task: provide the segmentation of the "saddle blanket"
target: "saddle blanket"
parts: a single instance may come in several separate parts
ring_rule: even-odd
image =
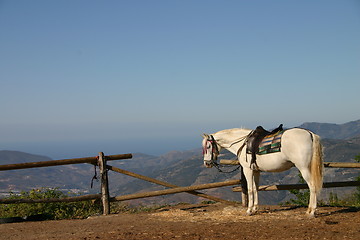
[[[279,132],[266,136],[262,141],[259,146],[258,155],[262,155],[271,153],[280,152],[281,150],[281,139],[284,132],[285,131],[279,131]]]

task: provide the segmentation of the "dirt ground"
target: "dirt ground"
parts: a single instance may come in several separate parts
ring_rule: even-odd
[[[311,239],[360,239],[360,209],[325,207],[320,207],[316,218],[309,219],[305,215],[306,208],[297,208],[273,206],[262,207],[257,215],[251,216],[245,216],[245,209],[241,207],[233,207],[220,204],[181,205],[161,209],[151,213],[121,214],[91,217],[89,219],[12,223],[0,224],[0,239],[8,240],[77,239],[87,240],[94,239],[122,239],[126,240],[149,239],[183,239],[187,240],[194,239],[202,240],[211,239]]]

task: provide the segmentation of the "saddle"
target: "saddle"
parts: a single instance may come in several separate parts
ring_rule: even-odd
[[[271,135],[283,130],[283,124],[280,124],[279,127],[275,128],[274,130],[270,131],[265,130],[262,126],[258,126],[252,133],[251,132],[247,140],[247,153],[250,154],[250,152],[252,157],[251,160],[251,166],[253,166],[256,168],[258,168],[256,162],[256,155],[259,151],[259,146],[261,142],[266,136]]]

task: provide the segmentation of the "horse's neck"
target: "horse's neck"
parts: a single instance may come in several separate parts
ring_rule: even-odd
[[[251,130],[247,129],[231,129],[227,130],[224,130],[216,133],[214,136],[216,140],[220,146],[237,155],[237,152],[239,149],[243,144]]]

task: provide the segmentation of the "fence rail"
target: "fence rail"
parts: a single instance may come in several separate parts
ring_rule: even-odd
[[[128,171],[115,167],[107,165],[107,169],[123,174],[130,176],[146,181],[157,184],[163,186],[171,188],[175,188],[179,187],[179,186],[169,183],[152,178],[138,174]],[[203,193],[194,190],[190,190],[186,192],[188,193],[199,197],[201,197],[212,200],[217,202],[221,202],[232,206],[233,202],[229,201],[213,196]],[[114,201],[114,199],[111,200]]]
[[[140,193],[131,194],[122,196],[115,197],[111,200],[113,201],[121,201],[134,199],[150,197],[165,195],[183,192],[188,192],[193,190],[197,190],[215,188],[227,186],[237,185],[240,184],[240,180],[230,180],[228,181],[220,182],[204,184],[190,186],[184,187],[177,187],[175,188],[156,191]]]
[[[273,191],[284,190],[303,189],[308,189],[308,185],[306,184],[282,184],[280,185],[269,185],[259,186],[258,192],[259,191]],[[360,186],[360,181],[348,181],[344,182],[331,182],[323,183],[323,188],[345,187]],[[242,188],[240,187],[234,187],[233,190],[235,192],[242,192]]]
[[[360,163],[356,163],[342,162],[324,162],[324,167],[331,168],[360,168]],[[237,160],[230,160],[222,159],[221,161],[220,159],[220,164],[227,165],[239,165],[239,161]]]
[[[96,156],[98,157],[93,157],[75,158],[71,159],[55,160],[48,161],[34,162],[22,163],[14,164],[0,165],[0,171],[11,170],[34,168],[44,167],[55,166],[73,164],[77,164],[86,163],[97,164],[98,162],[98,158],[100,157]],[[128,159],[132,158],[132,154],[120,154],[118,155],[112,155],[106,156],[106,161],[119,160],[124,159]]]

